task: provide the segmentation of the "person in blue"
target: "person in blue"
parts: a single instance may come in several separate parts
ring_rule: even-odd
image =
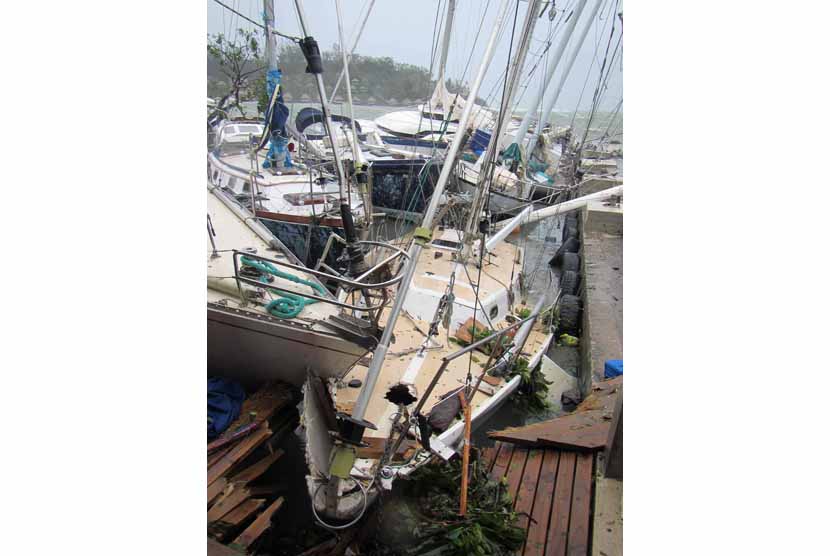
[[[269,120],[271,137],[269,149],[263,167],[277,169],[288,168],[292,166],[290,154],[287,148],[288,140],[285,127],[289,114],[289,110],[285,104],[281,86],[277,93],[277,98],[272,110],[266,116]],[[269,70],[267,76],[267,91],[270,100],[281,81],[281,72],[277,70]]]

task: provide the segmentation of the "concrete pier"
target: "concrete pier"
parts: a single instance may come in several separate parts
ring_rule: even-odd
[[[589,204],[581,213],[581,238],[583,321],[582,327],[580,387],[587,394],[591,381],[603,380],[605,360],[623,358],[623,211],[621,207],[607,206],[600,202]]]
[[[583,317],[581,343],[580,387],[585,394],[590,392],[592,382],[604,380],[604,362],[610,359],[623,359],[623,211],[621,206],[608,206],[602,202],[591,203],[581,211],[581,248]],[[618,472],[620,479],[607,477],[604,473],[606,453],[599,453],[598,458],[592,513],[592,531],[591,554],[595,556],[622,555],[622,504],[623,494],[622,471]]]

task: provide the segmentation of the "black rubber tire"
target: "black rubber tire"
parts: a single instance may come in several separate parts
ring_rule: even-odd
[[[576,295],[579,284],[579,276],[578,272],[572,271],[563,271],[560,277],[559,287],[562,295]]]
[[[578,239],[572,237],[564,241],[557,250],[550,261],[550,265],[556,267],[560,266],[562,263],[562,258],[565,253],[575,253],[579,251],[580,245]]]
[[[580,256],[576,253],[564,253],[562,259],[562,271],[571,271],[580,272]]]
[[[559,308],[559,333],[578,333],[580,326],[581,309],[580,304],[580,297],[573,295],[563,295],[560,301]]]
[[[570,238],[574,238],[579,239],[578,223],[569,221],[565,223],[562,234],[563,242]]]

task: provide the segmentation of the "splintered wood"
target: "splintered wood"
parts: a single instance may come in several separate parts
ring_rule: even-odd
[[[494,439],[534,447],[547,446],[580,451],[595,451],[605,447],[609,434],[615,402],[622,385],[622,376],[613,379],[597,383],[593,386],[591,394],[581,403],[573,413],[563,415],[550,420],[520,427],[512,427],[497,431],[488,432],[488,436]]]
[[[275,496],[280,487],[275,484],[261,484],[269,469],[280,460],[284,450],[274,448],[274,444],[296,421],[297,415],[288,387],[272,383],[261,388],[244,401],[239,417],[220,437],[208,445],[207,472],[207,492],[208,552],[218,554],[244,554],[249,552],[254,544],[270,526],[273,516],[283,504],[283,498]],[[233,538],[229,546],[222,544]]]

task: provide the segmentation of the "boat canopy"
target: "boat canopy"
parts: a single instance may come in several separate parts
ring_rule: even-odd
[[[295,120],[295,125],[298,131],[301,133],[308,127],[316,123],[324,123],[324,118],[323,113],[319,109],[311,107],[306,107],[299,112]],[[334,122],[342,122],[348,124],[352,123],[349,117],[338,115],[332,115],[331,117]],[[363,132],[358,121],[355,119],[355,126],[359,134]]]

